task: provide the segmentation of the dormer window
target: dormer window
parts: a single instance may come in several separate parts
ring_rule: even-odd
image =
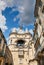
[[[25,41],[23,40],[18,40],[17,42],[17,46],[24,46]]]

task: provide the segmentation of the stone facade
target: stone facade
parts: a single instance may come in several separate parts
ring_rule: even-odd
[[[1,30],[0,31],[0,65],[44,65],[44,0],[36,0],[35,9],[34,14],[36,18],[36,21],[34,25],[35,26],[34,33],[33,37],[27,29],[24,31],[20,28],[17,30],[15,27],[14,30],[10,33],[8,41],[8,46],[7,43],[3,34]]]
[[[12,56],[10,51],[7,45],[7,43],[3,34],[0,28],[0,65],[9,65],[7,64],[11,65],[12,63]]]
[[[33,39],[32,41],[32,36],[28,31],[27,29],[24,33],[22,29],[19,29],[18,33],[17,30],[16,30],[10,34],[9,38],[9,42],[8,46],[12,54],[13,60],[13,64],[16,65],[29,65],[30,60],[33,60],[34,58],[35,51],[34,44]]]
[[[34,11],[36,19],[35,26],[34,34],[35,46],[36,52],[35,56],[38,60],[40,65],[44,65],[44,0],[36,0],[35,9],[35,13]]]

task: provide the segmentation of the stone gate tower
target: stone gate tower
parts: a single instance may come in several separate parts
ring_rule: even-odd
[[[10,32],[9,39],[9,45],[8,45],[10,50],[12,54],[13,60],[13,65],[29,65],[30,60],[31,62],[34,60],[34,56],[35,52],[34,45],[32,38],[32,36],[27,29],[24,31],[21,29],[18,30],[14,29],[14,30],[11,34]]]

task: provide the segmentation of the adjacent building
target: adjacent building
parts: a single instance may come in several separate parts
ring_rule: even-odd
[[[12,56],[10,51],[7,45],[6,39],[5,38],[0,28],[0,65],[12,65],[13,61],[12,63]]]
[[[35,28],[34,29],[34,33],[33,37],[27,28],[25,31],[20,28],[16,29],[15,27],[14,29],[10,34],[8,40],[8,45],[5,38],[0,28],[0,65],[44,65],[44,0],[36,0],[34,13],[35,19],[36,17],[36,22],[34,24]]]
[[[36,0],[35,9],[34,13],[36,18],[36,21],[34,25],[35,25],[34,35],[35,47],[36,52],[35,53],[35,58],[37,58],[39,62],[39,65],[44,65],[44,0]]]

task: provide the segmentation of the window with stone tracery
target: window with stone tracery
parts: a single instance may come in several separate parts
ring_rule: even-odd
[[[23,40],[18,40],[17,43],[18,48],[20,46],[24,46],[25,41]]]

